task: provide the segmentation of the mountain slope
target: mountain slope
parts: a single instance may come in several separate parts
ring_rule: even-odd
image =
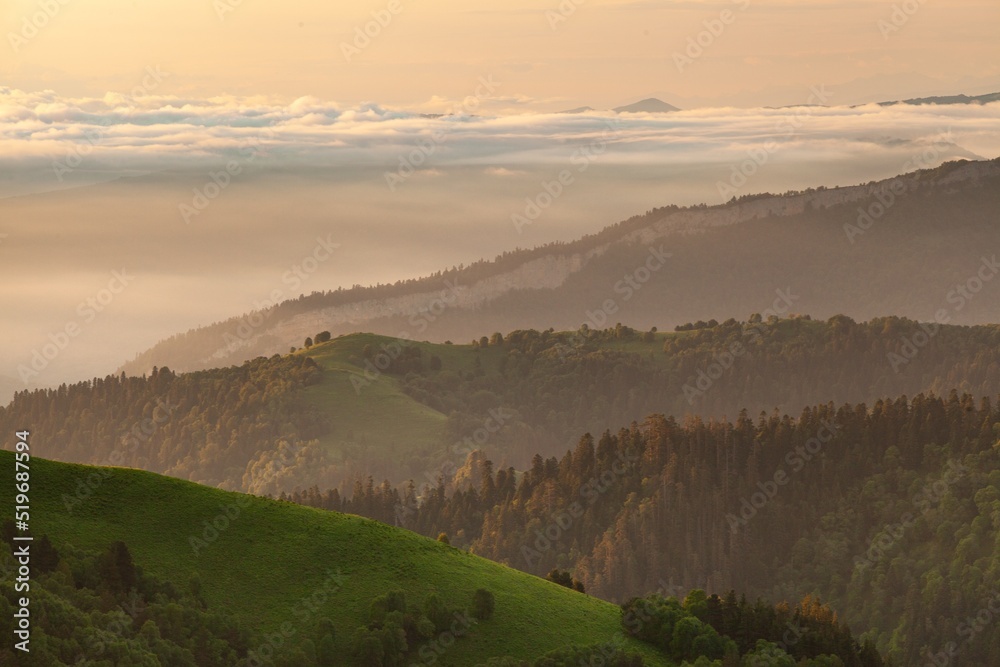
[[[769,599],[793,601],[819,594],[856,633],[865,633],[901,665],[931,664],[930,655],[952,643],[962,649],[948,664],[965,667],[1000,664],[1000,634],[982,631],[995,619],[1000,562],[1000,411],[994,401],[950,393],[946,398],[921,394],[859,405],[826,403],[804,410],[798,418],[776,412],[755,418],[742,412],[734,421],[677,420],[657,415],[614,433],[581,436],[575,447],[557,457],[535,459],[524,473],[480,463],[469,477],[475,481],[449,493],[441,487],[418,498],[365,491],[348,500],[327,494],[293,494],[293,500],[328,508],[363,512],[386,505],[407,527],[432,536],[444,531],[477,554],[542,575],[554,567],[571,569],[589,591],[618,602],[665,584],[679,589],[740,590]],[[992,611],[973,633],[970,621],[989,605]]]
[[[164,369],[144,378],[113,376],[60,389],[23,393],[9,406],[0,409],[0,431],[13,431],[25,424],[59,436],[47,452],[50,457],[78,463],[129,465],[227,489],[277,495],[315,486],[349,492],[355,483],[414,480],[418,485],[467,478],[471,459],[484,456],[499,466],[529,467],[534,456],[560,455],[575,445],[581,433],[603,433],[659,413],[681,418],[692,413],[704,419],[782,410],[793,414],[816,403],[869,403],[887,397],[959,390],[992,397],[1000,392],[1000,325],[966,326],[923,324],[900,318],[881,318],[860,324],[840,315],[827,321],[759,316],[752,321],[694,322],[672,332],[638,332],[626,326],[565,332],[520,330],[463,345],[420,343],[371,334],[348,334],[287,355],[253,359],[242,366],[180,374]],[[392,523],[393,513],[370,514]]]
[[[348,656],[348,642],[355,628],[366,623],[371,599],[398,588],[419,601],[434,592],[451,606],[466,606],[476,588],[484,587],[496,594],[496,613],[438,656],[437,665],[472,665],[495,656],[511,655],[529,660],[568,643],[587,644],[613,640],[620,627],[620,611],[616,606],[491,562],[406,531],[358,517],[315,510],[281,502],[230,493],[140,471],[116,468],[101,469],[32,459],[32,531],[81,548],[103,550],[116,540],[125,540],[138,567],[182,585],[197,575],[205,601],[211,606],[230,610],[252,630],[265,633],[283,632],[288,647],[294,646],[305,624],[326,615],[334,622],[338,653]],[[628,648],[642,652],[650,665],[668,665],[651,648],[627,639]],[[2,451],[0,465],[13,470],[13,453]],[[47,445],[40,433],[32,441],[33,451],[44,451]],[[77,496],[89,485],[89,497]]]
[[[328,451],[342,452],[349,459],[351,444],[358,445],[352,460],[359,462],[359,470],[378,467],[377,462],[386,458],[406,458],[417,452],[439,447],[445,439],[447,416],[406,394],[401,387],[400,368],[387,368],[385,373],[365,357],[366,348],[373,357],[384,349],[393,351],[407,345],[408,351],[427,351],[428,355],[447,351],[448,345],[410,344],[387,337],[367,334],[353,334],[295,353],[314,360],[324,371],[322,379],[304,391],[304,400],[328,416],[334,427],[329,434],[318,439]],[[362,450],[368,458],[362,459]]]
[[[929,321],[947,303],[948,291],[973,277],[997,238],[996,216],[1000,208],[1000,159],[989,162],[958,162],[876,183],[787,194],[743,197],[721,206],[656,209],[573,242],[508,253],[495,259],[392,285],[315,292],[258,313],[234,318],[169,338],[122,367],[128,374],[140,374],[162,365],[179,371],[204,369],[287,351],[318,331],[328,330],[334,335],[362,330],[415,340],[462,341],[490,332],[525,328],[574,330],[586,322],[594,329],[619,320],[642,330],[655,325],[663,330],[689,321],[727,318],[765,309],[775,298],[775,289],[790,289],[797,298],[792,310],[823,318],[842,313],[861,320],[891,314]],[[967,308],[951,311],[952,322],[966,324],[1000,321],[1000,290],[990,283]],[[646,272],[647,260],[658,270]]]
[[[970,96],[962,94],[947,96],[939,96],[915,98],[898,101],[879,102],[879,106],[891,106],[899,104],[917,105],[932,104],[944,105],[947,104],[987,104],[993,102],[1000,101],[1000,92],[974,96]]]

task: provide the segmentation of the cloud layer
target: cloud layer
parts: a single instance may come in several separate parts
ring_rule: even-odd
[[[305,96],[287,104],[258,98],[221,97],[198,99],[169,96],[108,94],[101,98],[63,98],[50,91],[30,92],[0,87],[0,168],[26,168],[46,173],[57,183],[60,172],[124,172],[211,168],[232,160],[242,162],[259,161],[283,167],[379,166],[395,170],[406,164],[416,169],[468,165],[514,170],[521,165],[556,164],[598,154],[603,164],[655,165],[739,161],[750,151],[767,148],[776,160],[815,160],[820,153],[830,159],[889,150],[917,153],[947,137],[969,156],[996,157],[1000,152],[1000,104],[939,106],[843,107],[804,106],[778,109],[704,109],[666,114],[615,114],[608,112],[569,114],[476,115],[477,101],[473,98],[452,105],[453,114],[433,116],[368,104],[352,108]]]
[[[452,115],[433,117],[373,104],[351,107],[305,97],[286,104],[271,99],[226,97],[204,99],[146,95],[72,98],[0,88],[0,252],[15,259],[0,265],[0,310],[18,315],[5,322],[0,375],[11,376],[72,322],[83,331],[34,381],[48,384],[108,373],[133,354],[176,332],[250,310],[279,290],[282,299],[315,290],[409,278],[519,248],[579,237],[651,208],[671,204],[719,203],[736,194],[866,182],[957,157],[996,157],[1000,151],[1000,106],[897,107],[800,107],[784,109],[707,109],[659,115],[601,113],[496,115],[478,114],[473,101],[451,102]],[[288,285],[283,277],[311,253],[319,238],[330,238],[343,247],[299,285]],[[79,304],[101,293],[116,270],[136,277],[91,323],[81,313]],[[565,171],[565,191],[526,226],[516,220]],[[238,170],[221,193],[214,177],[229,165]],[[405,179],[390,191],[386,176]],[[115,175],[150,174],[113,181]],[[92,187],[66,187],[111,180]]]

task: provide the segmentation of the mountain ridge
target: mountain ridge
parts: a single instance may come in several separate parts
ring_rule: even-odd
[[[867,184],[793,192],[782,195],[748,195],[716,206],[668,207],[655,209],[575,240],[510,252],[497,257],[402,283],[314,294],[187,332],[161,342],[119,368],[129,374],[147,373],[155,366],[167,365],[176,370],[198,370],[286,351],[323,328],[337,334],[365,330],[404,338],[444,340],[469,333],[481,334],[486,327],[474,323],[456,324],[455,313],[486,312],[503,307],[508,299],[537,299],[565,288],[568,281],[610,255],[626,254],[625,246],[654,245],[668,241],[679,242],[722,229],[739,229],[748,223],[824,216],[824,211],[840,211],[846,227],[860,219],[852,206],[865,199],[876,212],[878,198],[906,201],[919,191],[945,196],[978,187],[985,180],[1000,179],[1000,159],[980,162],[959,161]],[[556,311],[559,321],[536,322],[522,314],[506,328],[576,327],[597,303],[568,313],[574,321],[566,319],[568,304]],[[637,251],[608,271],[636,267],[648,250]],[[897,314],[914,317],[922,314],[884,309],[872,315]],[[849,230],[845,249],[845,253],[854,245]],[[897,205],[885,218],[891,218],[902,207]],[[993,202],[983,202],[984,210],[993,210]],[[692,321],[704,315],[684,315]],[[815,224],[803,229],[812,232]]]
[[[935,104],[939,105],[962,104],[985,104],[993,102],[1000,101],[1000,92],[996,92],[987,94],[972,96],[963,94],[953,95],[921,97],[902,100],[879,102],[879,106],[891,106],[901,104],[918,105]]]

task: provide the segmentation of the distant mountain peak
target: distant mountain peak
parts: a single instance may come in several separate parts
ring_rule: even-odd
[[[611,110],[616,113],[663,113],[680,111],[680,109],[657,98],[648,98],[623,106],[616,107]],[[562,114],[575,114],[596,111],[592,106],[582,106],[571,109],[563,110],[556,112]]]
[[[647,98],[628,105],[618,107],[612,110],[617,113],[662,113],[678,111],[681,109],[656,98]]]

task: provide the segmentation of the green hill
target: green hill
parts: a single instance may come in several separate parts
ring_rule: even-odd
[[[399,345],[401,340],[369,334],[353,334],[295,353],[313,358],[325,372],[320,382],[306,389],[304,395],[309,404],[325,412],[336,426],[333,431],[320,439],[330,453],[342,458],[353,453],[357,456],[361,454],[362,445],[376,457],[400,456],[417,450],[440,446],[444,438],[447,416],[403,393],[398,379],[373,367],[374,371],[365,368],[363,352],[366,346],[379,350],[384,346]],[[402,342],[423,349],[442,348],[446,346],[414,343]]]
[[[438,665],[473,665],[504,654],[530,660],[566,644],[586,645],[612,640],[620,630],[620,610],[615,606],[415,534],[366,519],[218,490],[137,470],[118,468],[97,468],[32,459],[31,513],[33,533],[49,535],[54,543],[102,551],[119,539],[127,543],[136,565],[153,574],[184,586],[197,574],[208,607],[227,609],[259,636],[284,631],[291,647],[305,618],[311,623],[323,615],[333,620],[338,652],[346,656],[354,629],[367,622],[371,599],[399,588],[417,603],[434,592],[451,608],[469,607],[473,591],[483,587],[495,593],[496,613],[436,657]],[[670,664],[647,645],[626,638],[627,647],[643,654],[651,666]],[[0,460],[4,470],[14,470],[13,453],[2,450]],[[39,433],[32,442],[35,451],[44,451],[48,445]],[[215,538],[205,527],[215,522],[219,529]]]
[[[427,484],[469,471],[467,454],[478,448],[498,467],[528,468],[535,454],[558,457],[575,446],[581,433],[597,434],[658,414],[732,418],[745,408],[751,415],[777,410],[794,414],[809,405],[855,403],[926,392],[945,394],[954,388],[977,395],[1000,394],[1000,327],[926,324],[893,317],[859,323],[841,315],[822,322],[804,317],[769,318],[766,312],[745,321],[693,322],[674,332],[637,331],[625,325],[568,332],[520,330],[460,344],[435,344],[362,333],[344,335],[289,354],[255,358],[241,366],[178,374],[163,368],[146,377],[113,376],[50,390],[23,392],[8,406],[0,408],[0,432],[15,430],[24,424],[59,436],[48,451],[50,458],[71,462],[136,467],[216,487],[274,496],[315,487],[349,493],[356,481]],[[391,522],[392,515],[373,515]]]

